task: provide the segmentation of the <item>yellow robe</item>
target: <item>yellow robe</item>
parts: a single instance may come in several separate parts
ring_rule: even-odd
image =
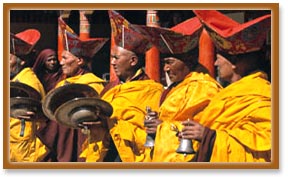
[[[99,162],[103,161],[104,157],[105,157],[108,150],[109,142],[109,132],[107,128],[102,127],[96,128],[98,129],[93,129],[88,135],[89,140],[87,139],[82,146],[83,151],[80,155],[80,157],[85,158],[87,163],[88,162]],[[91,73],[86,73],[88,74],[80,75],[68,78],[60,82],[56,85],[56,88],[62,86],[66,83],[68,83],[86,84],[93,88],[98,92],[98,94],[102,91],[104,87],[103,84],[105,81],[99,78],[93,74]]]
[[[59,82],[55,87],[56,88],[64,85],[68,83],[82,84],[86,84],[95,89],[98,93],[99,95],[101,91],[102,91],[104,87],[103,84],[105,81],[96,76],[92,73],[89,73],[85,74],[72,77],[67,78]]]
[[[144,144],[146,140],[146,132],[144,127],[144,123],[146,111],[146,106],[150,106],[152,110],[158,111],[159,106],[159,102],[161,94],[163,90],[163,86],[160,84],[152,80],[138,80],[134,81],[128,82],[116,86],[105,93],[101,98],[109,102],[113,107],[113,113],[109,120],[110,128],[110,133],[120,156],[121,160],[124,162],[140,162],[149,161],[150,157],[150,149],[144,148]]]
[[[216,130],[216,137],[211,157],[211,162],[261,162],[270,161],[271,152],[271,88],[270,83],[265,78],[265,74],[258,72],[247,76],[236,82],[231,84],[214,97],[204,111],[195,118],[202,124],[212,129]]]
[[[207,74],[200,73],[196,72],[192,72],[186,76],[184,80],[176,86],[170,91],[162,104],[161,103],[160,110],[159,119],[164,121],[157,127],[157,131],[155,140],[154,151],[152,161],[155,162],[184,162],[188,161],[192,159],[194,155],[193,154],[185,156],[176,152],[177,148],[178,148],[180,143],[175,131],[170,130],[171,125],[175,125],[180,131],[182,128],[181,122],[188,119],[193,120],[193,115],[195,115],[206,107],[214,95],[219,92],[222,87],[211,77]],[[197,147],[197,141],[192,145]]]
[[[24,136],[20,137],[21,125],[20,119],[10,117],[10,158],[11,162],[33,162],[40,161],[43,156],[45,152],[44,150],[45,148],[44,144],[40,140],[40,139],[36,137],[35,133],[41,122],[33,121],[25,121],[25,125]],[[16,75],[11,81],[15,81],[27,84],[37,90],[40,94],[43,99],[45,92],[44,88],[31,68],[24,68],[21,72]]]

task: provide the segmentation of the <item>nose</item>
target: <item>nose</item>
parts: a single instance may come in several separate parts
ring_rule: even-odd
[[[216,58],[216,59],[214,63],[214,66],[218,66],[219,64],[219,55],[217,53]]]
[[[52,60],[51,62],[52,64],[56,64],[58,62],[56,60]]]
[[[115,65],[116,63],[116,59],[113,57],[111,57],[111,65]]]
[[[64,65],[65,63],[63,57],[62,58],[61,62],[60,60],[60,65]]]

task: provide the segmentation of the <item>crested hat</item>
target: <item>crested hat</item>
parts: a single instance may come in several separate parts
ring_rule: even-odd
[[[244,23],[239,23],[218,11],[214,10],[194,10],[194,12],[203,24],[210,36],[217,49],[217,50],[233,55],[241,54],[256,51],[261,49],[266,39],[267,34],[271,27],[271,16],[270,14],[262,16]]]
[[[144,36],[140,33],[138,33],[135,29],[130,26],[130,22],[117,12],[109,9],[108,13],[109,13],[111,28],[112,32],[112,36],[114,39],[116,45],[121,47],[127,50],[134,52],[134,53],[143,54],[153,46],[151,42]]]
[[[132,24],[131,26],[140,33],[145,36],[158,48],[161,53],[168,54],[181,54],[186,53],[197,47],[198,45],[199,38],[202,30],[202,25],[198,19],[194,17],[183,22],[171,28],[156,27],[152,27],[143,25],[138,25]]]
[[[41,36],[40,32],[38,30],[34,29],[28,29],[26,30],[16,34],[10,33],[10,53],[15,55],[19,57],[27,55],[31,52],[34,47],[39,40]]]
[[[74,55],[78,57],[85,57],[92,58],[104,45],[108,40],[108,38],[90,38],[80,39],[78,35],[74,33],[74,31],[67,25],[63,19],[59,17],[58,20],[60,28],[60,30],[63,36],[62,44],[64,49],[64,50],[68,51]]]

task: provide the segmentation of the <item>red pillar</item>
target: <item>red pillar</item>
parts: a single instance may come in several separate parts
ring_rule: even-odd
[[[58,50],[57,52],[59,63],[62,59],[63,45],[63,36],[61,28],[59,22],[58,23],[58,43],[57,47],[58,45]]]
[[[160,60],[159,51],[154,45],[151,49],[146,52],[145,70],[148,76],[152,79],[158,82],[160,82]],[[159,19],[157,15],[157,11],[153,10],[147,10],[147,14],[146,21],[147,26],[150,26],[159,27],[158,20],[159,22]]]
[[[79,33],[79,37],[81,40],[85,40],[90,38],[90,25],[88,20],[85,14],[85,11],[83,10],[79,10],[80,20]]]
[[[203,30],[200,37],[199,42],[199,63],[200,63],[207,68],[211,76],[215,78],[215,71],[214,64],[215,52],[214,45],[209,35],[205,29],[203,29]]]
[[[110,82],[113,81],[114,81],[118,78],[111,64],[111,59],[113,58],[110,58]],[[115,43],[114,38],[112,32],[111,34],[111,48],[109,49],[112,49],[115,45]]]

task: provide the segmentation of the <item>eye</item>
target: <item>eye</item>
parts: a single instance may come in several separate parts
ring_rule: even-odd
[[[169,65],[173,64],[173,61],[171,60],[167,60],[166,59],[165,64]]]
[[[115,60],[119,59],[119,56],[113,55],[109,56],[113,59],[117,59]]]

